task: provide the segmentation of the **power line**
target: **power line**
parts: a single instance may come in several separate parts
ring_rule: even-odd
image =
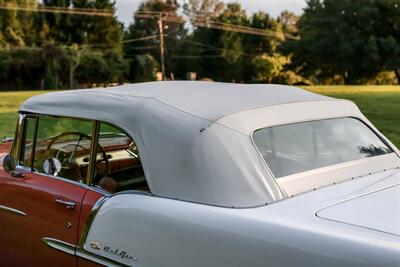
[[[238,50],[223,48],[218,47],[202,43],[194,41],[182,39],[180,41],[203,47],[217,51],[228,52],[233,52],[238,54],[241,56],[245,56],[253,58],[257,55],[254,55],[248,54]],[[167,37],[169,37],[168,35]]]
[[[240,33],[255,35],[274,38],[280,39],[282,40],[286,38],[291,39],[298,39],[290,34],[283,33],[279,34],[277,32],[270,30],[258,28],[239,25],[235,24],[227,23],[211,20],[204,16],[197,16],[192,22],[194,26],[203,28],[207,28]],[[163,20],[169,22],[181,23],[185,23],[185,21],[174,13],[169,12],[147,11],[139,11],[134,14],[136,18],[150,19],[154,19],[159,17],[163,17]]]
[[[284,39],[283,35],[279,35],[275,32],[269,31],[262,29],[232,24],[219,22],[217,21],[210,20],[204,21],[202,19],[198,19],[194,21],[194,25],[199,27],[208,28],[226,31],[233,32],[248,34],[269,37],[281,39]]]
[[[26,6],[6,4],[0,5],[0,10],[10,10],[30,12],[50,13],[61,14],[81,15],[90,16],[94,16],[111,17],[115,15],[115,11],[110,9],[103,9],[81,8],[74,8],[58,7],[38,6],[34,7],[30,6]]]
[[[183,24],[186,22],[180,17],[175,15],[175,14],[168,12],[161,12],[143,11],[139,11],[134,14],[135,18],[148,19],[155,19],[159,20],[160,17],[162,17],[164,21],[171,22],[179,23]]]
[[[180,58],[195,59],[212,58],[222,58],[225,56],[221,55],[173,55],[170,57],[175,58]]]
[[[122,43],[129,43],[141,41],[155,39],[159,36],[155,35],[151,35],[153,36],[148,36],[139,38],[131,39],[123,40]]]
[[[202,43],[194,41],[183,39],[179,41],[184,42],[198,46],[204,47],[212,50],[225,52],[226,51],[235,52],[241,55],[251,57],[256,56],[244,53],[243,52],[231,49],[222,48]],[[153,39],[158,38],[156,37],[158,36],[154,35],[153,36],[149,36],[135,39],[130,39],[123,42],[127,43],[137,41],[139,41]],[[134,46],[136,47],[132,47],[129,49],[137,50],[154,49],[160,47],[158,46]],[[222,57],[222,55],[211,55],[210,57]],[[173,38],[172,37],[165,34],[164,33],[164,37],[171,38]],[[192,56],[195,57],[208,57],[207,55],[203,56]],[[184,57],[190,57],[188,56],[181,56]],[[177,56],[172,56],[175,57],[179,57]]]
[[[130,48],[130,50],[145,50],[158,49],[159,47],[159,45],[152,45],[148,46],[135,46]]]

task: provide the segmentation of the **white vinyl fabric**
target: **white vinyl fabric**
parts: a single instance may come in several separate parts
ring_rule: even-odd
[[[154,195],[220,206],[239,207],[259,206],[285,198],[282,191],[252,143],[251,134],[258,127],[306,118],[348,116],[363,117],[355,105],[347,101],[340,101],[308,92],[294,87],[275,85],[246,85],[203,82],[154,82],[102,89],[78,90],[47,94],[34,97],[26,101],[20,108],[20,112],[91,119],[110,123],[121,128],[135,140],[140,152],[145,173],[151,190]]]

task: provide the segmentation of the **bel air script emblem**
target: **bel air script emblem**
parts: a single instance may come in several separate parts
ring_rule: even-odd
[[[105,245],[102,250],[114,256],[116,256],[124,260],[130,260],[136,262],[138,261],[138,259],[130,255],[124,250],[118,249],[119,248],[114,249],[109,246]],[[93,249],[100,250],[101,250],[102,247],[101,244],[95,242],[91,242],[90,245]]]

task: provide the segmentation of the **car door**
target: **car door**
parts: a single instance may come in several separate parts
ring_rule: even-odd
[[[82,200],[86,190],[78,185],[25,171],[24,177],[14,177],[7,173],[0,172],[0,241],[0,258],[1,266],[75,266],[75,256],[52,248],[60,242],[65,242],[72,245],[77,245],[78,218]]]
[[[15,150],[18,162],[17,170],[9,174],[0,168],[0,266],[76,266],[75,247],[78,243],[79,220],[81,205],[88,188],[82,181],[74,179],[73,175],[62,175],[62,170],[58,173],[46,173],[46,156],[54,155],[57,151],[57,158],[63,152],[68,159],[70,151],[76,151],[78,145],[74,146],[74,140],[61,141],[53,139],[63,133],[80,128],[90,131],[90,122],[82,122],[63,120],[59,121],[55,118],[26,117],[22,116],[20,120],[19,132]],[[82,149],[91,144],[87,140],[85,145],[77,143]],[[52,141],[52,148],[47,144]]]

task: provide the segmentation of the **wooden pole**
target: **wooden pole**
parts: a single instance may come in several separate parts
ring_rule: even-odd
[[[166,80],[165,60],[164,40],[164,26],[162,14],[160,14],[159,19],[159,24],[160,42],[160,49],[161,65],[163,80]]]

